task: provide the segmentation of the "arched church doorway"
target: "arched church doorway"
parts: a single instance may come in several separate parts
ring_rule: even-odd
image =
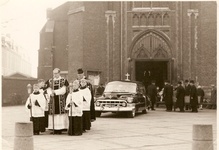
[[[130,51],[129,55],[131,59],[129,66],[129,70],[131,74],[131,79],[133,80],[140,81],[144,83],[146,88],[150,84],[152,80],[155,80],[156,84],[160,89],[163,88],[165,79],[166,80],[172,80],[173,61],[172,56],[172,50],[169,38],[163,33],[159,31],[153,30],[148,30],[141,32],[138,36],[137,35],[133,41]]]
[[[154,80],[156,84],[160,89],[164,87],[164,81],[167,80],[168,76],[168,61],[167,61],[161,60],[163,61],[136,61],[135,66],[135,68],[136,80],[139,81],[143,82],[146,88],[149,84],[150,86],[151,81]]]

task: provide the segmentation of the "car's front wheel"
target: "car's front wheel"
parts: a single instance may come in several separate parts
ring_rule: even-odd
[[[130,118],[134,118],[135,116],[135,109],[131,110],[133,111],[127,112],[127,117]]]
[[[147,110],[145,109],[143,110],[142,111],[143,114],[147,114]]]
[[[101,112],[97,111],[96,110],[95,115],[96,117],[100,117],[101,116]]]

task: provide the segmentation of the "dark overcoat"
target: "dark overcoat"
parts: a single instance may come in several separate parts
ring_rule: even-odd
[[[191,106],[195,106],[198,105],[197,91],[196,87],[193,85],[191,87],[190,98],[190,102]]]
[[[154,102],[156,101],[157,90],[155,85],[149,85],[147,89],[147,93],[149,96],[151,101]]]
[[[167,105],[172,105],[173,103],[173,87],[170,85],[165,85],[164,88],[164,93],[163,93],[166,106]]]
[[[178,107],[183,107],[184,105],[185,89],[184,91],[184,88],[182,86],[178,86],[176,90],[177,90],[176,93],[177,103],[176,103]]]
[[[185,96],[189,96],[191,92],[191,85],[189,83],[186,87],[185,85]]]

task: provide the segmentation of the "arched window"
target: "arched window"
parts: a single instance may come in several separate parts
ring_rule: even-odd
[[[160,14],[159,13],[156,15],[155,22],[156,27],[157,26],[161,26],[162,24],[162,18]]]
[[[140,25],[142,26],[146,26],[146,18],[145,14],[142,14],[140,18]]]
[[[170,24],[170,18],[168,14],[166,12],[163,17],[163,25],[165,26],[169,26]]]
[[[154,17],[152,13],[150,13],[148,17],[148,26],[154,26]]]
[[[134,14],[133,19],[133,26],[139,26],[139,18],[137,14]]]

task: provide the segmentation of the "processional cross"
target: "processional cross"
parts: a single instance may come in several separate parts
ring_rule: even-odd
[[[130,81],[129,78],[130,75],[128,73],[124,76],[126,76],[126,80],[125,78],[126,81]]]

